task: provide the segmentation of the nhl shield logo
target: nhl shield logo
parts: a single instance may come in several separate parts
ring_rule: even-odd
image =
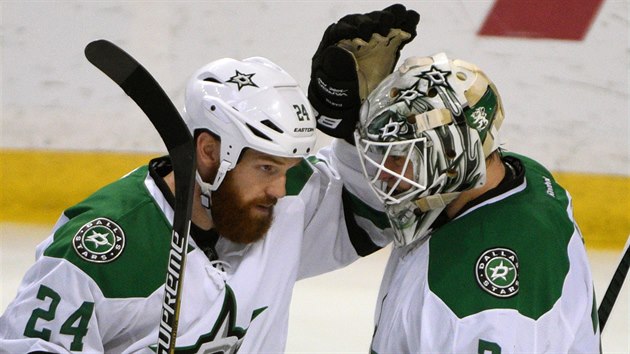
[[[98,218],[83,225],[75,235],[73,239],[73,245],[76,252],[81,258],[87,261],[97,263],[107,263],[112,261],[119,257],[123,250],[125,245],[125,236],[122,228],[114,222],[106,218]]]
[[[506,248],[494,248],[485,251],[477,260],[475,271],[477,282],[483,290],[494,296],[502,298],[508,298],[518,293],[519,287],[519,281],[518,277],[519,265],[517,256],[515,252]]]

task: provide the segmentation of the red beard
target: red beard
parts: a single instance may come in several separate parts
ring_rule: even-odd
[[[237,187],[235,182],[229,173],[228,173],[218,189],[211,194],[212,202],[211,213],[214,225],[219,234],[236,243],[247,244],[255,242],[263,238],[269,229],[273,220],[273,205],[277,203],[277,198],[269,197],[258,198],[250,201],[245,201],[239,191],[242,187]],[[255,212],[260,205],[269,206],[267,214]]]

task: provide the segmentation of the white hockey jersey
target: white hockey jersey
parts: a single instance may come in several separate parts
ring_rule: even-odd
[[[427,238],[411,245],[394,249],[388,262],[381,288],[376,313],[376,327],[371,348],[372,354],[415,353],[479,353],[488,354],[529,353],[600,353],[600,339],[593,283],[582,237],[573,219],[570,197],[553,179],[552,175],[536,162],[522,156],[508,155],[508,159],[520,174],[513,185],[465,210],[461,215],[440,227]]]
[[[146,165],[104,188],[65,212],[56,225],[51,236],[38,246],[35,264],[26,274],[15,298],[0,319],[0,353],[26,353],[39,350],[55,353],[153,353],[156,347],[170,241],[173,210],[154,173]],[[279,353],[284,351],[287,333],[289,305],[295,281],[339,268],[385,245],[389,240],[382,231],[388,227],[386,217],[374,207],[379,205],[359,173],[338,160],[339,156],[354,157],[354,148],[340,141],[337,156],[329,149],[291,169],[287,177],[287,196],[279,200],[275,208],[275,219],[268,233],[261,241],[245,246],[220,238],[216,245],[218,260],[212,262],[191,238],[184,275],[176,353]],[[339,173],[344,173],[345,188]]]

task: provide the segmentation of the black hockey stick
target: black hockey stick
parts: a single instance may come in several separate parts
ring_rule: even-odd
[[[600,332],[602,332],[618,296],[622,288],[630,266],[630,238],[625,246],[625,248],[619,264],[616,269],[611,281],[601,302],[598,311],[598,315],[600,328]]]
[[[103,40],[97,40],[88,44],[85,49],[85,55],[89,61],[119,85],[137,104],[145,113],[159,133],[171,158],[175,180],[175,204],[171,245],[168,262],[157,349],[160,354],[174,352],[177,333],[183,276],[190,224],[195,173],[196,169],[195,158],[195,145],[187,126],[168,96],[148,71],[126,52],[110,42]]]

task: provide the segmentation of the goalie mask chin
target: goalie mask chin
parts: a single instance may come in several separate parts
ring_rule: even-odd
[[[372,189],[384,203],[387,214],[395,233],[395,245],[400,246],[410,244],[428,234],[434,222],[447,205],[463,191],[481,186],[485,183],[486,175],[485,158],[498,148],[497,133],[503,119],[503,108],[496,88],[478,67],[460,60],[449,60],[444,53],[429,57],[412,57],[407,59],[399,69],[386,78],[368,97],[361,109],[361,118],[354,138],[364,172]]]

